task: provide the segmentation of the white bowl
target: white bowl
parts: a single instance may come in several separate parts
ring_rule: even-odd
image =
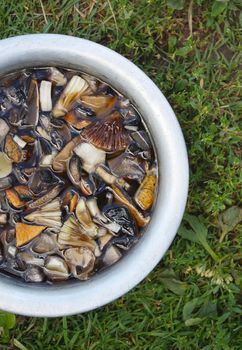
[[[107,82],[131,100],[140,112],[146,123],[153,138],[157,155],[160,175],[157,200],[151,221],[139,242],[131,249],[127,255],[112,267],[98,274],[88,281],[84,282],[69,282],[58,285],[39,285],[27,284],[10,277],[0,274],[0,309],[24,315],[53,317],[80,313],[97,308],[118,298],[126,293],[148,275],[164,255],[174,238],[182,218],[186,202],[188,189],[188,162],[186,148],[180,127],[173,111],[165,97],[151,80],[135,65],[119,54],[103,46],[90,41],[68,36],[49,34],[35,34],[15,37],[0,41],[0,75],[26,67],[49,66],[60,66],[80,70],[91,74]]]

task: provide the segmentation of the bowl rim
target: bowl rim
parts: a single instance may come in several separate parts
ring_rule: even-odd
[[[113,266],[85,283],[67,283],[66,285],[40,286],[22,283],[12,278],[0,275],[0,288],[1,292],[0,309],[27,316],[48,317],[53,317],[69,315],[90,311],[106,304],[122,296],[144,279],[158,263],[169,247],[175,236],[183,215],[186,203],[188,191],[188,160],[185,142],[179,124],[169,103],[158,88],[145,73],[130,61],[113,50],[91,41],[75,37],[57,34],[28,34],[0,40],[0,75],[22,67],[55,65],[82,70],[110,83],[114,88],[128,96],[136,106],[143,117],[154,140],[157,154],[160,176],[157,198],[151,221],[143,237],[126,256]]]

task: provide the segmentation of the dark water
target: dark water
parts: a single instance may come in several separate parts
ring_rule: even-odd
[[[33,195],[32,201],[48,193],[53,187],[53,183],[61,185],[61,190],[58,196],[62,201],[67,192],[76,191],[80,196],[87,197],[70,179],[66,172],[55,172],[51,166],[44,167],[40,165],[45,152],[60,152],[68,142],[60,131],[63,126],[68,128],[72,139],[82,134],[83,130],[79,130],[66,122],[63,117],[57,118],[52,117],[52,112],[45,112],[39,111],[39,120],[37,125],[29,125],[26,121],[31,109],[29,97],[30,86],[33,79],[37,81],[39,87],[42,80],[50,80],[49,72],[48,68],[29,69],[12,73],[0,78],[0,118],[6,122],[10,129],[8,134],[12,136],[16,135],[22,138],[28,136],[33,138],[33,142],[29,143],[24,147],[25,155],[23,160],[18,163],[13,162],[13,169],[9,177],[12,184],[10,188],[22,185],[26,186]],[[139,163],[145,174],[147,168],[156,167],[156,159],[152,141],[143,120],[133,105],[127,103],[125,98],[109,85],[93,77],[87,76],[95,82],[96,88],[91,94],[97,96],[117,96],[117,100],[110,113],[116,111],[120,113],[130,140],[126,150],[119,152],[107,153],[106,165],[109,160],[115,158],[124,152],[128,153],[138,159]],[[25,278],[25,271],[37,265],[23,262],[18,257],[21,252],[30,252],[30,248],[35,239],[24,245],[16,248],[15,229],[16,222],[22,222],[27,223],[24,216],[36,210],[28,208],[29,200],[23,207],[18,209],[13,207],[6,198],[6,189],[1,189],[1,178],[0,181],[0,213],[7,213],[7,223],[0,225],[0,271],[16,278]],[[141,236],[144,229],[138,226],[132,218],[135,235],[129,235],[123,231],[114,236],[103,249],[100,256],[96,257],[95,264],[91,275],[107,267],[102,260],[106,251],[112,244],[124,256]],[[109,206],[118,205],[112,195],[112,189],[96,174],[87,174],[84,170],[80,169],[82,175],[88,178],[94,186],[92,197],[96,197],[98,206],[101,211]],[[72,110],[77,110],[81,119],[87,119],[94,123],[100,119],[92,108],[86,106],[79,100],[72,106]],[[132,200],[142,181],[123,176],[122,177],[130,187],[126,191]],[[138,130],[145,133],[149,144],[149,149],[142,149],[139,143],[129,135]],[[52,104],[54,107],[66,86],[56,86],[52,83]],[[38,131],[38,127],[45,128],[41,122],[43,116],[51,123],[51,131],[47,130],[48,139],[43,138]],[[60,72],[64,74],[68,81],[75,75],[83,74],[83,78],[87,77],[84,73],[58,68]],[[43,174],[34,193],[31,187],[31,180],[36,172]],[[71,214],[67,208],[63,206],[61,219],[63,224]],[[153,204],[149,209],[144,211],[134,203],[135,207],[145,216],[152,215]],[[5,153],[6,137],[0,144],[0,151]],[[35,254],[34,257],[46,259],[48,254]],[[48,283],[52,280],[48,275],[42,279]],[[56,254],[63,258],[63,249]],[[20,199],[26,200],[25,194],[21,194]],[[73,274],[70,272],[69,278],[73,278]],[[7,243],[5,237],[5,232],[7,232]],[[98,237],[95,243],[99,244]],[[54,234],[58,237],[58,232]]]

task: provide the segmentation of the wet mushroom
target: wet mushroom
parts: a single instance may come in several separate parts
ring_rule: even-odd
[[[136,192],[134,197],[135,201],[139,206],[142,210],[146,210],[150,209],[154,201],[157,177],[156,173],[156,169],[149,170],[143,181]]]
[[[4,119],[0,119],[0,145],[3,142],[10,129],[9,125],[8,125]]]
[[[56,156],[58,152],[58,151],[51,146],[50,142],[49,142],[43,138],[39,138],[39,141],[41,150],[41,154],[42,154],[40,162],[40,166],[45,167],[51,167]]]
[[[60,180],[50,169],[46,168],[39,168],[41,169],[36,169],[36,170],[31,176],[28,182],[28,184],[29,188],[34,195],[40,195],[47,192],[49,190],[60,183]]]
[[[89,237],[94,238],[98,237],[105,234],[106,232],[101,227],[99,228],[93,221],[89,211],[86,205],[86,203],[85,198],[81,197],[77,205],[75,212],[76,216],[82,227],[84,231]]]
[[[4,151],[8,157],[8,158],[12,160],[12,162],[19,163],[23,161],[24,159],[24,152],[20,146],[15,142],[12,136],[8,134],[6,137],[5,142]]]
[[[108,161],[109,168],[111,169],[112,173],[119,177],[126,177],[131,179],[135,179],[141,182],[145,175],[145,174],[144,170],[141,165],[138,161],[137,158],[127,153],[123,153],[117,157],[113,158],[109,160]]]
[[[48,81],[42,80],[40,86],[40,102],[41,110],[45,112],[48,112],[52,110],[52,104],[51,93],[52,83]]]
[[[146,131],[142,130],[141,130],[131,133],[131,136],[136,142],[141,149],[145,151],[149,151],[151,148],[151,144],[150,139]]]
[[[58,250],[56,235],[45,231],[45,232],[39,235],[34,241],[31,247],[31,251],[38,254],[43,255],[50,254],[54,252],[55,254]]]
[[[114,246],[109,246],[105,252],[103,257],[102,259],[104,264],[108,266],[112,265],[118,261],[122,256],[121,251],[120,253],[119,249]]]
[[[53,116],[56,117],[60,117],[66,114],[71,108],[80,95],[83,94],[88,87],[88,83],[83,79],[81,77],[74,75],[71,79],[66,86],[64,90],[56,104],[52,112]]]
[[[5,225],[7,222],[8,215],[5,213],[1,213],[0,211],[0,225]]]
[[[106,153],[102,150],[97,148],[91,144],[84,142],[83,142],[74,148],[74,153],[81,159],[82,163],[83,169],[88,173],[94,172],[97,165],[102,164],[105,162],[106,157]]]
[[[0,191],[10,188],[12,185],[12,178],[9,176],[5,177],[7,176],[1,177],[0,175]],[[1,170],[0,173],[1,175]],[[1,155],[0,157],[1,159]],[[0,162],[1,164],[1,160]]]
[[[113,237],[111,241],[110,240],[110,244],[114,245],[123,250],[128,250],[135,244],[138,239],[137,237],[128,235],[123,235],[121,236]]]
[[[90,275],[93,271],[95,262],[95,256],[91,250],[85,247],[80,247],[78,248],[70,248],[65,251],[64,256],[66,261],[70,268],[73,275],[77,278],[81,280],[85,280],[88,279]]]
[[[65,260],[58,256],[48,256],[46,259],[45,263],[45,267],[43,269],[44,272],[48,278],[49,279],[53,281],[62,281],[68,279],[69,275],[69,270]]]
[[[128,234],[129,235],[134,236],[137,230],[136,226],[132,217],[129,211],[125,206],[116,205],[113,205],[103,208],[103,215],[108,219],[113,222],[117,223],[121,228],[121,230],[124,234]]]
[[[68,160],[69,160],[72,155],[73,151],[82,141],[80,137],[78,136],[74,138],[64,146],[64,148],[58,153],[54,159],[52,164],[53,170],[58,172],[62,172],[66,170]]]
[[[27,114],[24,120],[25,125],[30,126],[35,126],[38,124],[39,114],[39,93],[38,84],[36,80],[32,80],[30,84],[29,89],[27,101],[28,109]]]
[[[91,124],[92,122],[89,117],[87,119],[87,115],[79,108],[76,108],[72,110],[65,115],[64,120],[69,124],[75,128],[75,129],[80,130]]]
[[[4,152],[0,152],[0,179],[6,178],[10,173],[11,175],[12,169],[12,161],[8,159]],[[1,184],[0,186],[1,188]]]
[[[129,209],[131,214],[139,227],[143,227],[147,225],[149,223],[150,219],[150,217],[149,216],[145,217],[134,205],[131,198],[128,195],[125,191],[117,186],[113,185],[112,186],[113,193],[117,201],[125,206]]]
[[[17,224],[16,222],[16,246],[18,247],[23,245],[27,243],[37,236],[48,227],[44,226],[30,225],[27,224],[18,222]]]
[[[97,242],[101,251],[103,250],[106,245],[110,242],[113,237],[113,235],[109,233],[107,233],[107,234],[101,237],[97,240]]]
[[[29,267],[28,268],[23,275],[23,277],[26,282],[39,283],[44,281],[45,280],[45,276],[42,269],[36,266],[32,267],[33,266]]]
[[[129,138],[128,134],[123,125],[123,121],[122,117],[119,112],[115,111],[110,115],[95,122],[91,124],[84,129],[82,133],[82,137],[96,147],[105,151],[113,153],[118,152],[123,150],[127,147]]]
[[[25,216],[24,219],[34,223],[36,224],[43,225],[47,226],[49,229],[55,232],[59,232],[60,229],[62,225],[61,218],[62,213],[61,212],[60,204],[60,200],[61,199],[57,198],[51,202],[43,206],[38,210],[35,211]]]
[[[80,225],[80,224],[75,218],[72,214],[65,222],[60,231],[58,235],[58,242],[61,248],[62,249],[67,246],[72,246],[76,247],[81,246],[85,246],[94,251],[96,247],[96,245],[95,241],[84,233],[84,231]]]
[[[75,191],[77,190],[68,190],[64,193],[62,203],[62,208],[64,208],[68,207],[69,213],[71,213],[75,211],[77,204],[79,200],[79,194]]]
[[[36,257],[29,253],[25,252],[19,252],[17,255],[17,259],[26,264],[27,265],[31,265],[44,266],[44,259],[40,257]]]
[[[19,209],[25,206],[26,202],[20,198],[19,194],[18,194],[14,188],[10,188],[5,190],[7,200],[10,205],[11,206],[17,209]]]
[[[68,162],[67,169],[67,174],[70,180],[74,185],[78,187],[80,186],[82,169],[81,168],[81,163],[80,158],[75,155],[73,156],[72,156]]]
[[[35,209],[44,205],[48,203],[54,199],[56,197],[57,197],[62,189],[62,185],[58,185],[54,187],[53,187],[50,191],[41,197],[37,199],[29,204],[28,203],[29,208],[34,209]]]
[[[83,105],[90,108],[95,112],[97,116],[106,115],[111,112],[117,101],[117,96],[99,95],[97,96],[81,96],[80,99]]]
[[[51,68],[47,68],[39,69],[35,70],[32,75],[34,79],[41,81],[44,80],[48,80],[57,86],[62,86],[66,84],[67,80],[63,73],[61,73],[58,69],[54,67],[49,67]]]

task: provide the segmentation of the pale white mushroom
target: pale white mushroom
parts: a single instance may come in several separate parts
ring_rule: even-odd
[[[50,78],[49,76],[50,81],[51,81],[57,85],[55,86],[62,86],[66,84],[67,80],[65,76],[56,68],[55,67],[51,67],[50,70]]]
[[[68,267],[66,263],[63,259],[58,256],[48,256],[46,260],[44,270],[45,274],[47,275],[49,279],[54,280],[52,281],[64,280],[68,279],[69,275],[69,271]]]
[[[97,165],[105,163],[106,155],[105,151],[102,150],[97,148],[91,144],[89,143],[83,142],[74,148],[74,153],[81,159],[82,163],[83,169],[89,173],[94,172],[97,166]]]
[[[121,252],[115,247],[111,245],[106,251],[103,258],[103,261],[105,265],[109,266],[113,264],[119,260],[122,256]]]
[[[42,80],[40,86],[40,100],[41,110],[45,112],[48,112],[52,110],[52,104],[51,93],[52,83],[49,81]]]
[[[0,120],[0,144],[3,140],[4,142],[4,140],[10,129],[8,124],[7,124],[5,120],[1,119]]]
[[[5,213],[0,213],[0,225],[3,225],[7,223],[7,214]]]

